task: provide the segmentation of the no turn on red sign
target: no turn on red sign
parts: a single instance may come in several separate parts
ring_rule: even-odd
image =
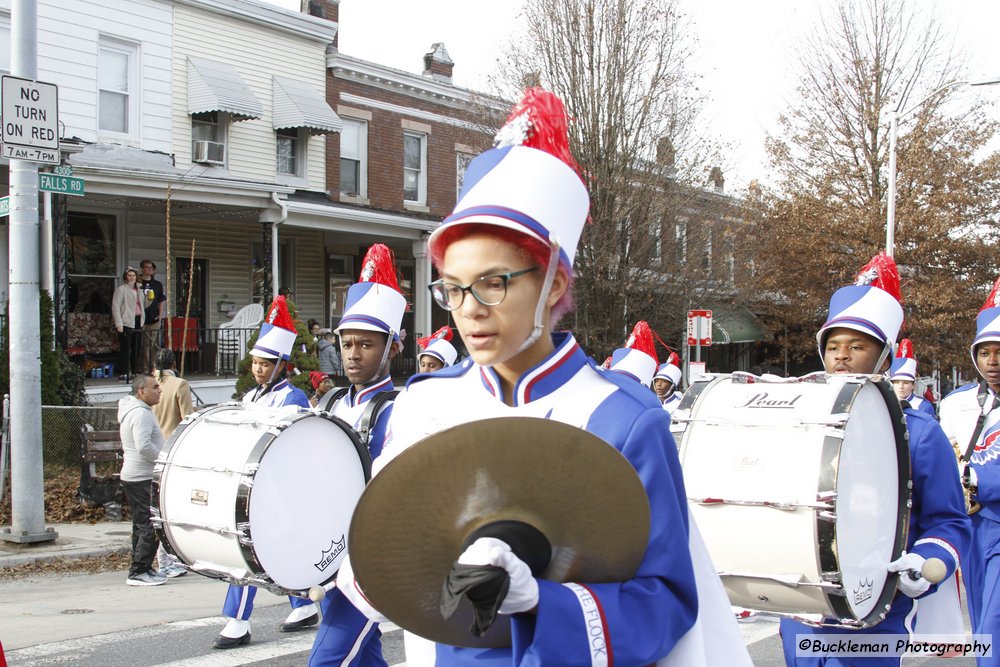
[[[56,164],[60,163],[58,112],[58,87],[54,84],[41,82],[3,74],[0,84],[0,106],[3,110],[0,137],[3,157],[38,162]]]
[[[705,346],[711,346],[712,342],[712,310],[688,310],[687,327],[687,344],[690,346],[698,345]]]

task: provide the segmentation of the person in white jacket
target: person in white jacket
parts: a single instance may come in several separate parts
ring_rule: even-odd
[[[158,541],[152,525],[150,507],[154,464],[165,443],[156,417],[151,408],[159,402],[162,389],[154,376],[139,373],[134,378],[130,395],[119,401],[118,419],[123,447],[124,459],[120,477],[132,518],[132,560],[126,583],[133,586],[148,586],[164,584],[166,578],[156,573],[151,567],[158,548]]]

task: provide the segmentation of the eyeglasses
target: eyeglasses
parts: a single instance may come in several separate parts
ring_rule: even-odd
[[[536,266],[518,271],[484,276],[466,286],[451,283],[440,280],[430,283],[428,287],[436,303],[442,308],[449,311],[454,311],[461,307],[467,292],[471,293],[476,300],[484,306],[493,307],[502,303],[506,296],[508,283],[510,279],[535,271],[540,267]]]

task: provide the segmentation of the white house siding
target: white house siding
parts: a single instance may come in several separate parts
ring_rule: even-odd
[[[229,128],[227,175],[234,178],[261,181],[274,181],[276,177],[276,144],[272,121],[272,76],[277,75],[296,79],[307,83],[325,98],[325,44],[316,39],[297,37],[288,33],[213,12],[177,3],[174,15],[174,38],[173,79],[176,92],[173,101],[174,152],[178,166],[203,167],[191,162],[191,122],[187,104],[188,55],[232,64],[265,108],[263,118],[232,123]],[[307,162],[307,190],[325,191],[325,139],[322,134],[309,138]]]
[[[73,0],[39,0],[38,5],[38,80],[59,85],[59,112],[63,137],[75,137],[90,142],[102,140],[128,144],[148,150],[169,152],[171,148],[169,123],[171,90],[170,52],[172,35],[172,12],[169,6],[150,0]],[[120,134],[113,138],[99,136],[97,130],[97,71],[99,43],[102,36],[114,38],[138,47],[141,90],[133,93],[139,97],[139,127],[132,141],[123,140]],[[10,14],[11,0],[0,0],[0,11]]]

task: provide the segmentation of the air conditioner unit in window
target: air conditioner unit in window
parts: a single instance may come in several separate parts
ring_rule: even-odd
[[[193,141],[193,162],[220,165],[225,165],[225,144],[216,142],[206,141]]]

